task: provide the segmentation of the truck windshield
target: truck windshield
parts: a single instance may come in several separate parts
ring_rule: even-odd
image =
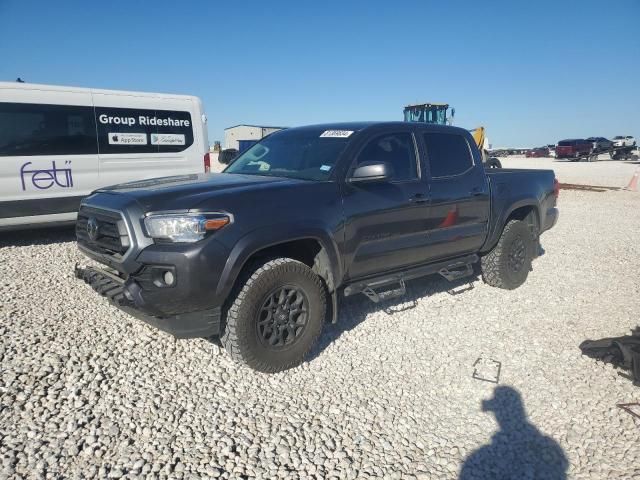
[[[230,165],[225,169],[224,173],[246,174],[284,177],[318,181],[327,180],[336,163],[338,158],[348,143],[353,132],[345,130],[305,129],[297,129],[285,130],[272,134],[253,146],[241,155]]]

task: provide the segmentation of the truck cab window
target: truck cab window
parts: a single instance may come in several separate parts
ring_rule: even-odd
[[[467,140],[463,136],[456,134],[432,133],[425,133],[424,138],[431,175],[433,178],[453,176],[461,174],[469,170],[473,165],[473,161]]]
[[[269,176],[276,176],[309,180],[323,181],[328,179],[337,160],[349,141],[349,137],[352,132],[345,136],[324,135],[326,129],[320,128],[297,129],[283,130],[270,135],[240,154],[234,162],[225,169],[225,173],[247,174]]]
[[[367,163],[387,163],[391,165],[393,169],[393,181],[404,181],[413,180],[418,178],[417,165],[414,144],[412,135],[407,132],[402,133],[386,134],[376,137],[369,141],[361,151],[357,158],[357,166]]]

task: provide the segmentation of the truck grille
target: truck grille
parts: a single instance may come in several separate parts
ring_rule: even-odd
[[[122,258],[131,245],[126,226],[122,217],[119,213],[87,206],[81,206],[78,215],[76,225],[76,235],[78,243],[85,248],[93,252],[111,256],[117,259]]]

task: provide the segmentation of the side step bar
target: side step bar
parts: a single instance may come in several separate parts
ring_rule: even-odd
[[[398,283],[399,283],[399,287],[393,289],[385,290],[381,292],[376,292],[373,288],[369,287],[365,287],[362,292],[370,300],[375,303],[377,303],[393,298],[404,296],[406,293],[406,288],[404,280],[401,278]]]
[[[405,282],[417,278],[438,273],[450,282],[473,274],[473,264],[479,261],[479,257],[475,253],[458,259],[445,261],[409,269],[352,283],[346,286],[344,290],[344,296],[350,296],[358,293],[362,293],[375,303],[397,297],[403,296],[406,292]],[[398,285],[394,288],[383,288]]]
[[[438,272],[439,274],[449,281],[454,281],[460,278],[469,276],[473,274],[473,268],[471,264],[464,264],[460,265],[454,265],[440,269]]]

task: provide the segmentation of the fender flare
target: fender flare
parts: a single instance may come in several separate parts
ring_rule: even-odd
[[[223,301],[228,297],[240,273],[250,258],[256,253],[267,248],[280,244],[298,240],[314,240],[318,242],[327,255],[329,262],[333,291],[340,285],[342,276],[342,268],[338,251],[338,247],[328,229],[312,225],[296,223],[294,228],[289,224],[276,224],[254,230],[241,237],[236,243],[229,254],[219,281],[216,292],[216,297]],[[295,230],[295,235],[291,235],[291,230]]]
[[[509,217],[517,210],[524,207],[530,207],[534,212],[538,226],[541,226],[541,221],[538,202],[536,198],[523,198],[511,205],[509,209],[504,212],[499,219],[499,221],[494,228],[482,249],[482,252],[486,252],[492,249],[497,243],[503,231]]]
[[[518,201],[513,204],[504,217],[503,222],[503,229],[506,224],[506,220],[510,217],[515,210],[525,207],[530,207],[533,211],[536,217],[536,220],[539,226],[541,223],[538,200],[534,198],[526,198]]]

